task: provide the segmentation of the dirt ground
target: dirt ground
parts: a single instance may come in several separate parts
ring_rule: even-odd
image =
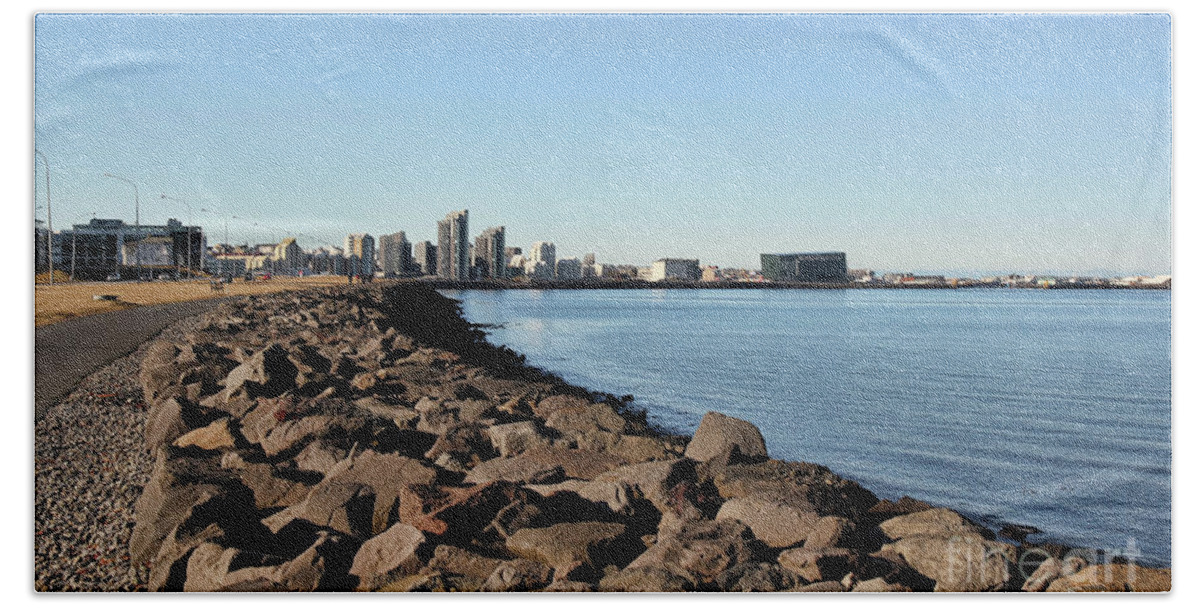
[[[134,307],[228,296],[252,295],[333,285],[346,285],[347,279],[341,276],[311,276],[307,277],[283,277],[262,281],[246,282],[239,280],[225,285],[222,291],[214,291],[207,280],[188,281],[118,282],[75,282],[35,285],[35,326],[47,325],[70,318]],[[93,295],[116,295],[116,301],[94,300]]]

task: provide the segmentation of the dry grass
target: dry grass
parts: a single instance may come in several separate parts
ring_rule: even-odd
[[[207,281],[155,282],[134,283],[76,282],[35,285],[35,327],[52,324],[66,319],[134,307],[230,296],[253,295],[300,289],[347,284],[346,278],[337,276],[314,276],[299,278],[291,277],[246,283],[240,280],[226,285],[222,292],[214,292]],[[109,294],[119,296],[117,301],[95,301],[92,295]]]

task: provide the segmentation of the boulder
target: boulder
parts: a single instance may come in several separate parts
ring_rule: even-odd
[[[804,547],[816,549],[831,547],[842,546],[854,532],[855,526],[853,522],[843,517],[837,516],[827,516],[819,519],[814,528],[810,530],[804,542]]]
[[[844,592],[848,590],[842,582],[836,581],[822,581],[820,582],[812,583],[805,585],[799,585],[791,590],[798,592]]]
[[[883,546],[881,550],[891,550],[898,554],[918,572],[936,582],[934,590],[964,592],[998,590],[1005,588],[1010,578],[1009,565],[1015,562],[1017,555],[1016,547],[1000,542],[986,540],[977,534],[968,533],[950,536],[918,535],[906,535],[893,543]]]
[[[706,465],[697,468],[707,477],[711,476],[712,481],[720,495],[725,498],[736,498],[752,496],[771,497],[798,507],[806,506],[822,515],[836,515],[857,522],[869,508],[879,501],[873,494],[852,481],[841,478],[825,467],[809,463],[769,460],[753,464],[737,464],[720,467],[716,472]]]
[[[735,455],[735,460],[750,462],[764,461],[768,458],[765,442],[759,430],[751,423],[715,412],[706,413],[685,452],[685,457],[700,461],[706,461],[731,452]]]
[[[1049,557],[1042,562],[1027,578],[1023,584],[1021,590],[1027,592],[1038,592],[1046,590],[1049,584],[1063,575],[1063,561],[1053,557]]]
[[[912,590],[898,583],[890,583],[880,576],[876,578],[870,579],[855,584],[851,591],[856,592],[868,592],[872,593],[891,592],[907,592]]]
[[[485,581],[504,560],[486,557],[452,545],[440,545],[435,548],[433,555],[428,564],[429,568],[439,571],[460,574]]]
[[[824,548],[818,549],[803,547],[783,551],[779,554],[778,563],[784,568],[800,576],[808,582],[827,581],[831,580],[838,581],[851,571],[853,563],[853,557],[849,549],[839,548]]]
[[[169,398],[157,402],[152,406],[147,416],[145,427],[145,443],[147,450],[152,452],[172,442],[179,437],[188,432],[189,428],[184,422],[182,405],[174,398]]]
[[[492,444],[501,457],[509,457],[536,447],[546,447],[550,446],[550,440],[542,435],[533,421],[524,421],[492,426],[486,430]]]
[[[989,536],[985,529],[970,522],[959,514],[951,510],[943,508],[936,508],[891,518],[879,524],[880,529],[891,539],[899,539],[911,536],[923,535],[930,536],[945,536],[966,535]]]
[[[537,402],[532,408],[533,414],[540,418],[545,419],[556,411],[567,407],[591,405],[591,401],[580,397],[569,395],[552,395]]]
[[[392,454],[380,454],[369,449],[360,454],[350,456],[329,469],[317,489],[326,484],[336,484],[346,486],[360,485],[369,488],[373,497],[370,536],[381,533],[390,527],[392,514],[397,511],[402,494],[409,486],[431,484],[437,477],[437,471],[418,460]]]
[[[359,578],[359,590],[368,590],[378,588],[398,575],[409,575],[417,573],[422,564],[417,552],[425,540],[424,534],[412,526],[401,523],[396,523],[382,533],[364,542],[356,553],[349,573]]]
[[[241,480],[254,494],[255,506],[260,509],[275,507],[284,507],[299,503],[306,499],[312,487],[296,481],[283,478],[275,475],[276,470],[273,466],[262,463],[242,463],[239,468],[241,472]]]
[[[605,404],[589,404],[563,407],[555,410],[546,417],[545,426],[556,430],[564,436],[586,435],[598,431],[605,431],[618,434],[623,433],[626,428],[626,420]]]
[[[618,523],[582,522],[578,523],[563,523],[543,528],[525,528],[517,531],[507,539],[505,545],[509,552],[520,557],[543,562],[556,570],[555,578],[566,578],[567,573],[580,569],[587,571],[582,576],[586,577],[597,572],[608,565],[624,566],[644,549],[639,539],[625,535],[627,527]]]
[[[691,591],[696,588],[690,579],[678,575],[663,567],[647,566],[641,567],[628,567],[622,570],[607,575],[599,581],[597,587],[599,591],[616,592],[642,592],[653,593]]]
[[[631,435],[621,435],[615,443],[607,448],[608,452],[620,457],[630,463],[638,463],[657,460],[665,460],[673,457],[667,443],[662,440],[650,437]]]
[[[503,562],[489,575],[482,588],[483,591],[498,592],[529,591],[541,589],[550,584],[552,580],[552,571],[550,567],[540,562],[526,559],[515,559]]]
[[[207,426],[190,431],[177,438],[172,444],[177,447],[184,448],[194,447],[205,450],[214,451],[234,447],[234,439],[229,429],[230,418],[226,417],[218,420]]]
[[[377,501],[374,488],[366,484],[336,482],[325,479],[311,490],[305,500],[289,507],[264,519],[263,523],[275,533],[299,518],[321,527],[326,527],[362,539],[373,536],[373,513]]]
[[[740,522],[729,520],[721,521],[695,520],[684,522],[677,532],[669,536],[659,536],[656,543],[629,564],[628,568],[662,568],[687,579],[692,585],[711,584],[717,576],[739,564],[756,561],[756,553],[752,544],[753,538],[749,528]]]
[[[1050,592],[1120,592],[1124,591],[1135,592],[1170,592],[1172,585],[1170,569],[1155,569],[1127,564],[1109,564],[1089,565],[1074,573],[1051,582],[1046,590]]]
[[[716,586],[723,591],[738,592],[775,592],[793,589],[804,582],[801,578],[775,564],[759,562],[751,562],[738,565],[721,574],[716,580]]]
[[[716,515],[718,521],[725,519],[735,519],[744,523],[750,527],[756,537],[770,547],[779,548],[791,547],[803,543],[816,528],[821,517],[806,505],[798,507],[777,499],[755,496],[730,499],[722,505]]]
[[[495,481],[505,481],[540,484],[557,483],[565,479],[565,473],[562,465],[545,459],[523,457],[520,455],[508,458],[499,458],[483,462],[468,472],[464,479],[465,484],[483,484]]]
[[[261,439],[260,444],[264,452],[269,458],[301,446],[301,444],[327,431],[336,419],[332,416],[320,415],[302,417],[297,420],[286,420],[275,427]]]

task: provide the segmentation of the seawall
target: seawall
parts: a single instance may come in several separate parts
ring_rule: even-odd
[[[772,460],[757,427],[711,411],[691,438],[650,428],[644,415],[612,395],[591,392],[527,365],[518,353],[488,344],[483,333],[463,319],[456,303],[423,284],[401,282],[232,300],[207,313],[182,341],[153,344],[139,375],[148,404],[145,445],[157,462],[138,503],[130,551],[133,561],[148,564],[151,590],[775,591],[1167,590],[1171,572],[1124,564],[1092,551],[1005,541],[957,513],[910,499],[890,502],[817,464]]]

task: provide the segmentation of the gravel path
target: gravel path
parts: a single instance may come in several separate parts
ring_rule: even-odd
[[[130,564],[128,542],[134,523],[133,506],[149,476],[154,460],[144,448],[143,437],[146,409],[137,376],[148,342],[132,353],[85,377],[75,391],[45,410],[35,425],[35,589],[39,591],[127,591],[143,589],[147,571],[144,564]],[[196,316],[171,325],[160,336],[172,340],[196,325]]]

